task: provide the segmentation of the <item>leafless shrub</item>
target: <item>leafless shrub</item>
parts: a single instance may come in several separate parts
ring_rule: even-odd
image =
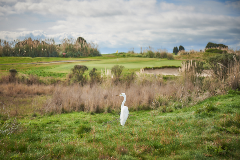
[[[236,61],[235,59],[235,63],[230,64],[229,67],[228,74],[227,83],[231,88],[232,89],[236,90],[236,89],[240,90],[240,61],[236,62]]]

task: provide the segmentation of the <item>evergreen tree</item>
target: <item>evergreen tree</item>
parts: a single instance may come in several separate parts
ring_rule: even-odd
[[[181,45],[179,47],[179,51],[184,50],[186,49]]]
[[[178,52],[178,47],[177,46],[173,48],[173,52],[176,56]]]

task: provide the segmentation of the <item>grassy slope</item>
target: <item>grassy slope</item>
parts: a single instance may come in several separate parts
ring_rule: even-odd
[[[66,159],[87,159],[108,158],[113,157],[119,159],[178,159],[240,159],[240,95],[234,95],[230,94],[228,95],[213,97],[193,107],[181,109],[171,113],[161,113],[157,110],[147,111],[131,112],[126,124],[123,128],[118,121],[114,121],[108,124],[106,122],[111,121],[119,117],[118,113],[97,114],[93,115],[83,112],[39,117],[30,117],[20,120],[19,130],[15,134],[9,135],[0,135],[0,159],[7,159],[19,157],[25,159],[29,158],[32,159],[55,159],[59,158]],[[7,120],[2,127],[7,124]]]
[[[188,54],[184,55],[178,55],[173,57],[177,60],[200,60],[200,61],[208,59],[209,57],[213,57],[217,55],[219,55],[219,53],[202,52],[201,52],[197,52],[197,53]]]

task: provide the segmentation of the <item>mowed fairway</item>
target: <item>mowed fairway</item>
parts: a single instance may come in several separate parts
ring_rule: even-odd
[[[51,69],[47,69],[44,71],[48,72],[67,73],[69,73],[72,67],[73,69],[74,65],[86,65],[88,68],[90,70],[95,67],[96,69],[100,71],[102,69],[110,69],[115,65],[121,65],[125,67],[125,71],[129,69],[133,71],[138,70],[141,68],[148,67],[167,66],[181,66],[182,61],[178,60],[171,60],[151,58],[119,58],[117,59],[110,59],[102,60],[90,61],[74,63],[67,64],[63,64],[59,66],[55,67]]]
[[[172,60],[153,58],[144,58],[134,57],[124,58],[108,57],[102,56],[104,57],[81,58],[45,58],[37,57],[39,58],[21,57],[17,58],[7,57],[1,57],[0,68],[0,73],[7,74],[9,69],[16,69],[19,73],[36,75],[42,77],[53,77],[57,78],[58,76],[62,78],[66,77],[67,74],[70,73],[72,68],[76,65],[85,65],[89,68],[86,74],[95,67],[100,73],[101,70],[110,69],[115,65],[120,65],[124,66],[123,74],[128,72],[137,71],[142,68],[147,67],[173,66],[181,66],[182,60]],[[72,62],[65,62],[67,61],[74,61]],[[57,64],[56,61],[60,61]],[[49,63],[43,63],[45,62],[51,62]],[[28,64],[33,63],[35,64]]]

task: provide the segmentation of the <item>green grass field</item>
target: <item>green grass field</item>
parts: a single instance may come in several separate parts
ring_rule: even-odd
[[[149,67],[172,66],[181,66],[181,60],[171,60],[152,58],[118,58],[107,55],[106,56],[89,58],[84,58],[80,59],[80,58],[75,59],[71,58],[28,58],[4,57],[0,57],[1,61],[1,64],[9,64],[14,63],[11,65],[0,65],[0,73],[4,74],[8,73],[8,70],[14,68],[20,73],[31,75],[29,74],[45,77],[59,77],[63,78],[68,74],[75,65],[86,65],[89,71],[95,67],[100,72],[101,70],[110,69],[115,65],[122,65],[125,67],[123,72],[139,71],[140,68]],[[62,62],[64,63],[39,64],[14,64],[15,63],[28,63],[41,62],[62,61],[66,61],[69,60],[90,60],[88,61],[83,61],[71,63]]]
[[[125,67],[125,71],[127,69],[134,70],[138,70],[141,68],[147,67],[151,67],[173,65],[180,66],[182,61],[170,60],[163,59],[163,60],[156,59],[150,58],[120,58],[118,59],[113,59],[94,61],[90,61],[77,63],[71,64],[64,64],[58,67],[56,67],[52,69],[46,70],[50,72],[55,72],[64,73],[62,72],[68,73],[74,66],[74,65],[78,64],[82,65],[86,65],[89,69],[90,70],[95,67],[95,68],[99,70],[104,69],[110,69],[115,65],[121,65]]]
[[[120,117],[118,113],[112,113],[92,114],[84,112],[75,112],[66,114],[41,116],[34,114],[31,116],[19,119],[17,123],[12,120],[7,120],[1,117],[0,150],[0,159],[110,159],[108,158],[117,159],[240,159],[240,95],[232,94],[210,98],[192,107],[177,110],[171,113],[164,113],[160,112],[161,108],[154,110],[147,111],[131,112],[125,126],[120,126],[119,121],[112,121]],[[10,130],[14,123],[16,131],[11,134],[7,134]]]
[[[187,103],[186,107],[182,101],[186,98],[191,101],[191,94],[195,93],[189,88],[198,87],[194,80],[194,84],[184,91],[183,88],[188,86],[179,83],[182,97],[173,99],[163,94],[158,101],[163,103],[156,109],[152,104],[155,101],[150,101],[150,108],[139,111],[135,111],[131,110],[125,126],[121,126],[118,119],[121,104],[119,102],[119,110],[113,110],[106,108],[106,112],[98,114],[94,112],[71,112],[67,113],[62,110],[62,113],[44,112],[43,108],[55,94],[56,106],[60,107],[66,98],[66,96],[59,97],[63,88],[58,88],[59,92],[55,92],[57,85],[42,85],[36,84],[32,85],[8,83],[3,83],[0,90],[0,159],[117,159],[217,159],[240,159],[240,91],[232,91],[227,88],[228,94],[224,95],[215,96],[196,103]],[[182,61],[180,60],[171,60],[152,58],[141,58],[137,57],[119,58],[113,55],[103,55],[105,56],[78,59],[74,58],[32,58],[0,57],[0,64],[14,64],[10,65],[0,65],[0,76],[8,73],[9,69],[14,68],[21,74],[31,74],[43,77],[66,78],[67,75],[75,65],[87,65],[88,71],[95,67],[99,71],[109,69],[115,65],[124,65],[124,73],[135,71],[145,67],[180,66]],[[92,60],[88,61],[70,63],[32,64],[18,64],[22,63],[43,62],[58,61],[61,60]],[[170,83],[163,81],[155,83],[165,87],[166,92],[174,87],[174,82],[166,80]],[[79,100],[78,94],[82,93],[67,89],[63,95],[72,95]],[[207,90],[201,90],[204,92],[192,96],[200,97],[210,91],[211,86],[205,86]],[[149,81],[143,84],[139,84],[139,87],[148,87]],[[217,81],[207,82],[203,84],[217,85]],[[107,93],[104,85],[98,88],[103,90],[103,95]],[[92,94],[90,84],[86,91]],[[118,83],[119,88],[123,87],[122,83]],[[145,98],[152,93],[143,91],[147,94]],[[171,103],[164,103],[161,101],[171,101]],[[126,103],[130,110],[132,106]],[[141,96],[138,101],[143,101]],[[93,90],[95,94],[99,90]],[[90,95],[85,98],[90,99]],[[68,100],[66,104],[71,104]],[[175,93],[175,89],[171,92]]]

